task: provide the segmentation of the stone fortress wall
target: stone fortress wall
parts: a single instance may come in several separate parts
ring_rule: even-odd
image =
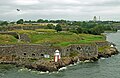
[[[13,44],[15,45],[11,44],[12,45],[8,44],[10,45],[4,44],[5,45],[1,44],[0,47],[0,55],[13,55],[18,56],[22,58],[41,58],[46,54],[51,55],[49,56],[53,56],[56,49],[57,51],[57,49],[60,50],[61,55],[64,56],[69,56],[71,52],[76,52],[80,54],[82,56],[87,57],[91,57],[98,56],[98,47],[106,46],[110,46],[112,44],[109,42],[105,41],[103,42],[96,42],[92,44],[75,44],[64,47],[54,47],[39,45],[35,44]],[[28,42],[29,43],[30,41],[29,37],[25,34],[19,34],[15,32],[0,32],[0,34],[6,34],[15,36],[17,39]]]
[[[2,28],[3,31],[7,31],[16,30],[22,30],[20,29],[25,30],[32,30],[44,28],[44,26],[39,26],[35,25],[37,26],[9,26]]]
[[[60,52],[62,57],[63,56],[69,56],[71,52],[76,52],[80,54],[81,56],[86,57],[93,57],[98,56],[98,46],[99,46],[103,45],[102,46],[106,45],[104,46],[108,45],[109,47],[109,42],[102,42],[100,43],[99,41],[99,44],[76,44],[70,45],[66,47],[55,47],[45,46],[34,44],[16,44],[12,45],[6,44],[5,45],[1,44],[0,47],[0,55],[5,56],[10,56],[8,55],[12,56],[15,55],[13,56],[17,56],[21,58],[43,58],[45,54],[52,56],[54,56],[55,49],[56,50],[58,49]]]

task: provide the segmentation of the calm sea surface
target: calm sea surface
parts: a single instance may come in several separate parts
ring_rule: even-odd
[[[76,65],[72,66],[68,66],[66,70],[63,70],[59,72],[50,73],[46,73],[35,71],[28,70],[23,68],[18,68],[14,66],[10,65],[0,65],[0,78],[120,78],[120,54],[113,56],[109,58],[104,59],[104,58],[101,59],[96,62],[92,63],[80,63]],[[116,32],[118,33],[108,33],[107,36],[107,40],[116,44],[119,51],[120,49],[120,31]]]

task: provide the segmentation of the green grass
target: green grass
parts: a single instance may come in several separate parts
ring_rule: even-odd
[[[26,33],[25,34],[35,33],[37,31],[29,30],[13,30],[8,32],[16,32],[20,34]]]
[[[42,34],[31,34],[30,36],[32,43],[43,43],[47,42],[57,44],[57,43],[66,42],[74,42],[80,39],[81,38],[77,35],[64,33],[46,33]]]
[[[30,35],[30,36],[32,43],[38,44],[45,43],[50,43],[55,45],[56,46],[66,46],[72,44],[85,44],[88,43],[86,44],[91,43],[97,41],[105,41],[104,36],[100,35],[96,35],[84,34],[79,34],[79,35],[72,33],[48,33],[40,34],[36,33],[34,34],[34,33]]]
[[[56,32],[56,30],[52,29],[37,29],[34,31],[41,32]]]
[[[111,47],[109,46],[104,46],[102,47],[98,47],[98,52],[104,52],[106,50],[104,49],[109,49]]]
[[[9,35],[0,35],[0,44],[13,44],[17,43],[17,39],[13,36]]]
[[[55,32],[55,30],[47,29],[39,29],[34,31],[32,30],[15,30],[10,32],[18,32],[20,34],[24,33],[28,35],[30,37],[31,41],[30,45],[31,44],[42,44],[46,43],[47,44],[49,43],[53,45],[54,46],[66,46],[72,44],[87,44],[92,43],[98,41],[105,41],[105,39],[103,35],[97,35],[83,34],[78,34],[67,32]],[[9,38],[12,40],[8,42],[14,42],[15,44],[16,40],[16,39],[12,37],[13,38]],[[41,33],[42,32],[44,33]]]
[[[62,46],[66,46],[72,44],[88,44],[99,41],[105,41],[104,36],[99,35],[95,35],[85,34],[81,34],[77,35],[79,38],[78,40],[76,37],[76,41],[68,42],[70,41],[66,42],[62,42],[57,44],[57,45]]]

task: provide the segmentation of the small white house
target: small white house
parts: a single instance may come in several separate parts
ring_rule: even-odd
[[[46,54],[45,53],[44,58],[50,58],[50,55]]]
[[[54,54],[54,62],[58,62],[61,58],[59,50],[56,50]]]

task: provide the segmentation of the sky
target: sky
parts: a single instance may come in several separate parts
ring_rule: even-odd
[[[120,0],[0,0],[0,20],[5,20],[14,21],[20,19],[30,20],[45,19],[52,20],[61,19],[70,20],[87,21],[92,20],[95,15],[97,18],[98,19],[100,15],[100,19],[103,20],[112,20],[119,21],[120,19]],[[17,9],[20,9],[20,11],[15,10]]]

